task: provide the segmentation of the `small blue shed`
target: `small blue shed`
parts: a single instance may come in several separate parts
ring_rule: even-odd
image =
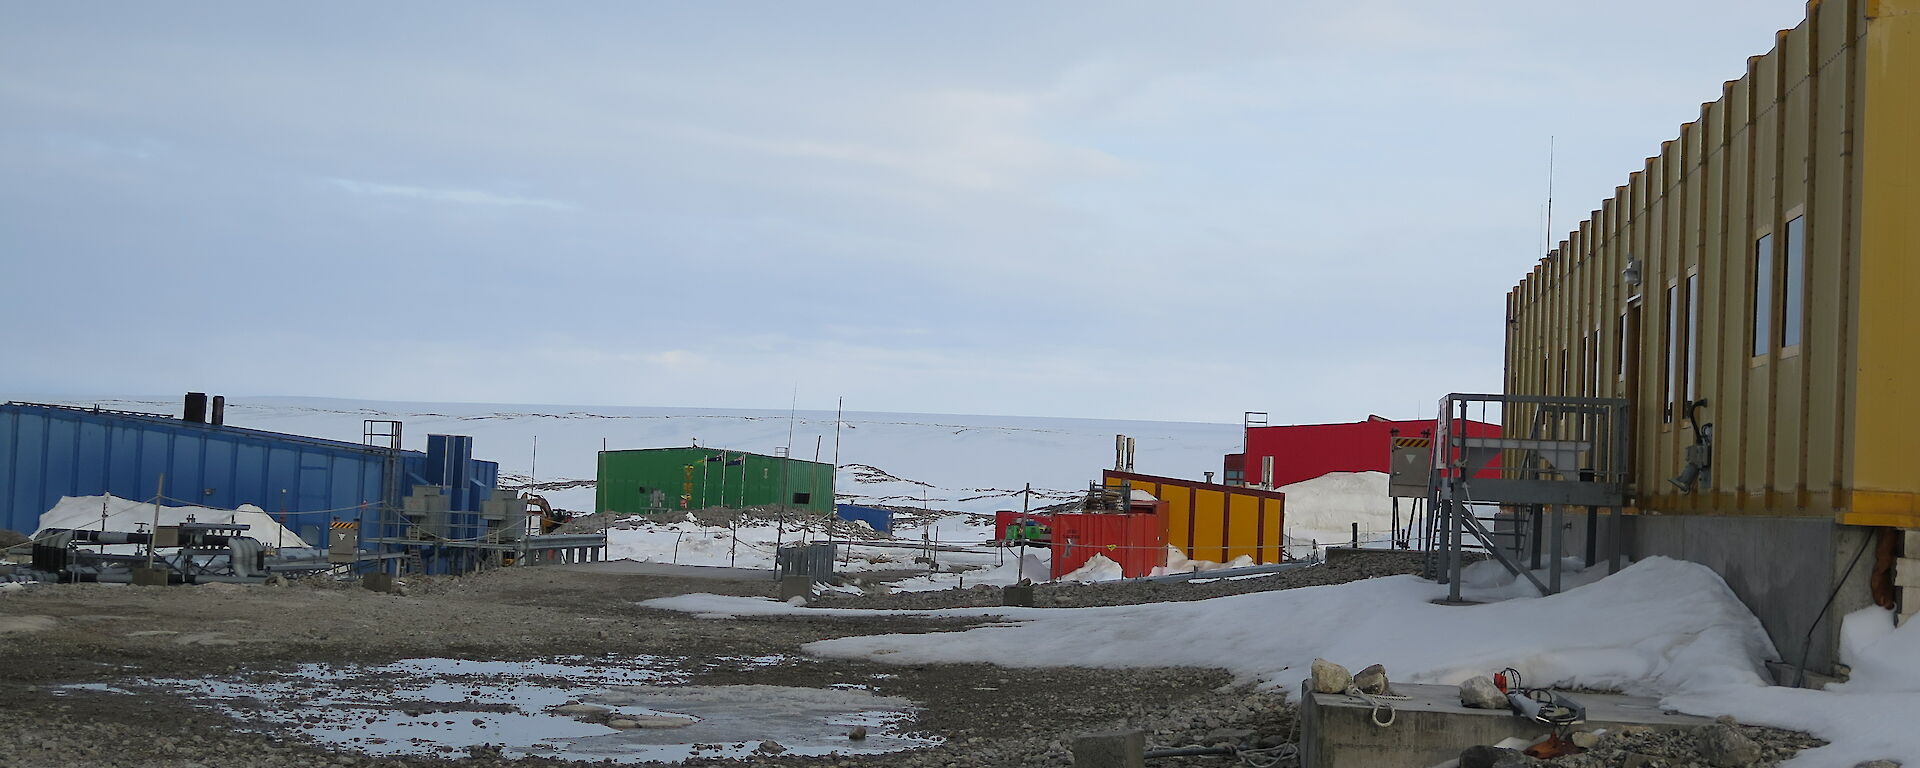
[[[890,534],[893,512],[887,509],[847,504],[835,504],[835,516],[843,520],[864,522],[876,531]]]

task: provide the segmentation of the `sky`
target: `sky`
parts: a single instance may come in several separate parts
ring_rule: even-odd
[[[1555,2],[1121,2],[34,3],[0,0],[0,35],[0,398],[194,392],[397,400],[753,408],[830,408],[843,396],[850,410],[1236,422],[1244,411],[1267,411],[1275,423],[1428,417],[1446,392],[1499,391],[1504,292],[1605,197],[1804,12],[1802,0]],[[1555,214],[1545,221],[1550,142]]]

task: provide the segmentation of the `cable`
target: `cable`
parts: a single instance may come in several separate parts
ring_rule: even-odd
[[[1850,561],[1846,570],[1835,585],[1816,617],[1810,625],[1802,644],[1802,652],[1796,666],[1795,687],[1804,687],[1807,661],[1811,648],[1811,642],[1813,635],[1863,554],[1872,544],[1877,533],[1877,529],[1864,537],[1862,545]]]

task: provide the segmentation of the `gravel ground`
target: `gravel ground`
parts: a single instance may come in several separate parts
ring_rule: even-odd
[[[1068,764],[1067,745],[1075,733],[1129,726],[1160,731],[1155,744],[1185,745],[1211,738],[1277,742],[1291,725],[1291,710],[1275,695],[1223,688],[1230,679],[1216,670],[1174,669],[1117,671],[1077,668],[1012,671],[978,664],[904,667],[801,657],[799,644],[858,633],[951,631],[969,625],[961,620],[796,618],[715,621],[637,607],[639,600],[691,592],[769,596],[772,584],[519,568],[459,579],[412,579],[408,596],[374,594],[347,583],[140,588],[112,585],[39,585],[0,593],[0,765],[57,768],[105,765],[219,768],[245,766],[546,765],[547,759],[380,757],[332,752],[288,735],[239,732],[230,720],[171,695],[140,690],[131,681],[283,670],[305,662],[376,664],[422,657],[519,660],[565,655],[654,655],[682,660],[690,685],[750,683],[811,687],[856,683],[921,703],[913,728],[946,742],[928,750],[856,758],[763,757],[743,762],[770,765],[1033,766]],[[787,657],[774,666],[712,664],[715,657]],[[122,684],[134,694],[59,689],[74,683]],[[1199,758],[1157,765],[1216,764]]]
[[[1124,728],[1148,730],[1150,748],[1211,745],[1273,747],[1293,739],[1294,709],[1278,694],[1238,688],[1220,670],[1060,668],[1016,671],[985,665],[896,666],[803,657],[797,647],[816,640],[860,634],[955,631],[971,624],[966,620],[895,617],[777,617],[711,620],[637,607],[640,600],[692,592],[771,596],[772,584],[518,567],[464,578],[412,579],[406,596],[370,593],[350,583],[142,588],[107,585],[43,585],[0,591],[0,765],[51,768],[110,765],[209,768],[249,766],[514,766],[579,765],[540,757],[509,759],[495,755],[386,757],[331,751],[289,733],[239,731],[232,720],[174,695],[140,689],[132,681],[277,671],[308,663],[371,665],[423,657],[519,661],[566,655],[601,657],[661,656],[674,662],[692,685],[762,684],[820,688],[851,683],[920,703],[911,729],[944,741],[937,748],[857,757],[766,756],[688,761],[693,764],[942,768],[1071,765],[1069,745],[1077,734]],[[1283,575],[1203,584],[1043,585],[1036,597],[1044,605],[1095,605],[1207,597],[1258,590],[1327,584],[1416,569],[1417,560],[1403,553],[1373,553]],[[1675,768],[1709,765],[1688,756],[1684,735],[1652,733],[1608,737],[1587,763],[1555,762],[1581,768],[1634,764]],[[832,598],[833,604],[914,608],[998,603],[998,589]],[[1770,760],[1814,743],[1803,736],[1742,727],[1765,745]],[[1154,760],[1152,766],[1229,766],[1236,762],[1214,756]],[[126,686],[133,694],[61,688],[75,683]],[[749,657],[780,657],[770,666],[728,662]]]

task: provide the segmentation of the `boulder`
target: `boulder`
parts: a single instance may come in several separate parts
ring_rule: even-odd
[[[1342,666],[1317,657],[1311,664],[1311,686],[1313,691],[1319,693],[1344,693],[1352,687],[1353,678],[1350,672]]]
[[[1542,762],[1517,750],[1484,745],[1468,747],[1462,751],[1458,760],[1458,768],[1519,768],[1523,766],[1542,765]]]
[[[1489,677],[1479,676],[1468,679],[1459,685],[1460,698],[1463,705],[1471,708],[1492,709],[1507,709],[1511,706],[1504,694],[1500,692]]]
[[[1702,731],[1698,751],[1702,759],[1712,765],[1727,768],[1752,765],[1758,761],[1761,755],[1760,746],[1733,726],[1723,722],[1708,727]]]
[[[1365,668],[1353,676],[1353,685],[1364,693],[1376,695],[1392,695],[1384,666],[1380,664],[1374,664]]]

